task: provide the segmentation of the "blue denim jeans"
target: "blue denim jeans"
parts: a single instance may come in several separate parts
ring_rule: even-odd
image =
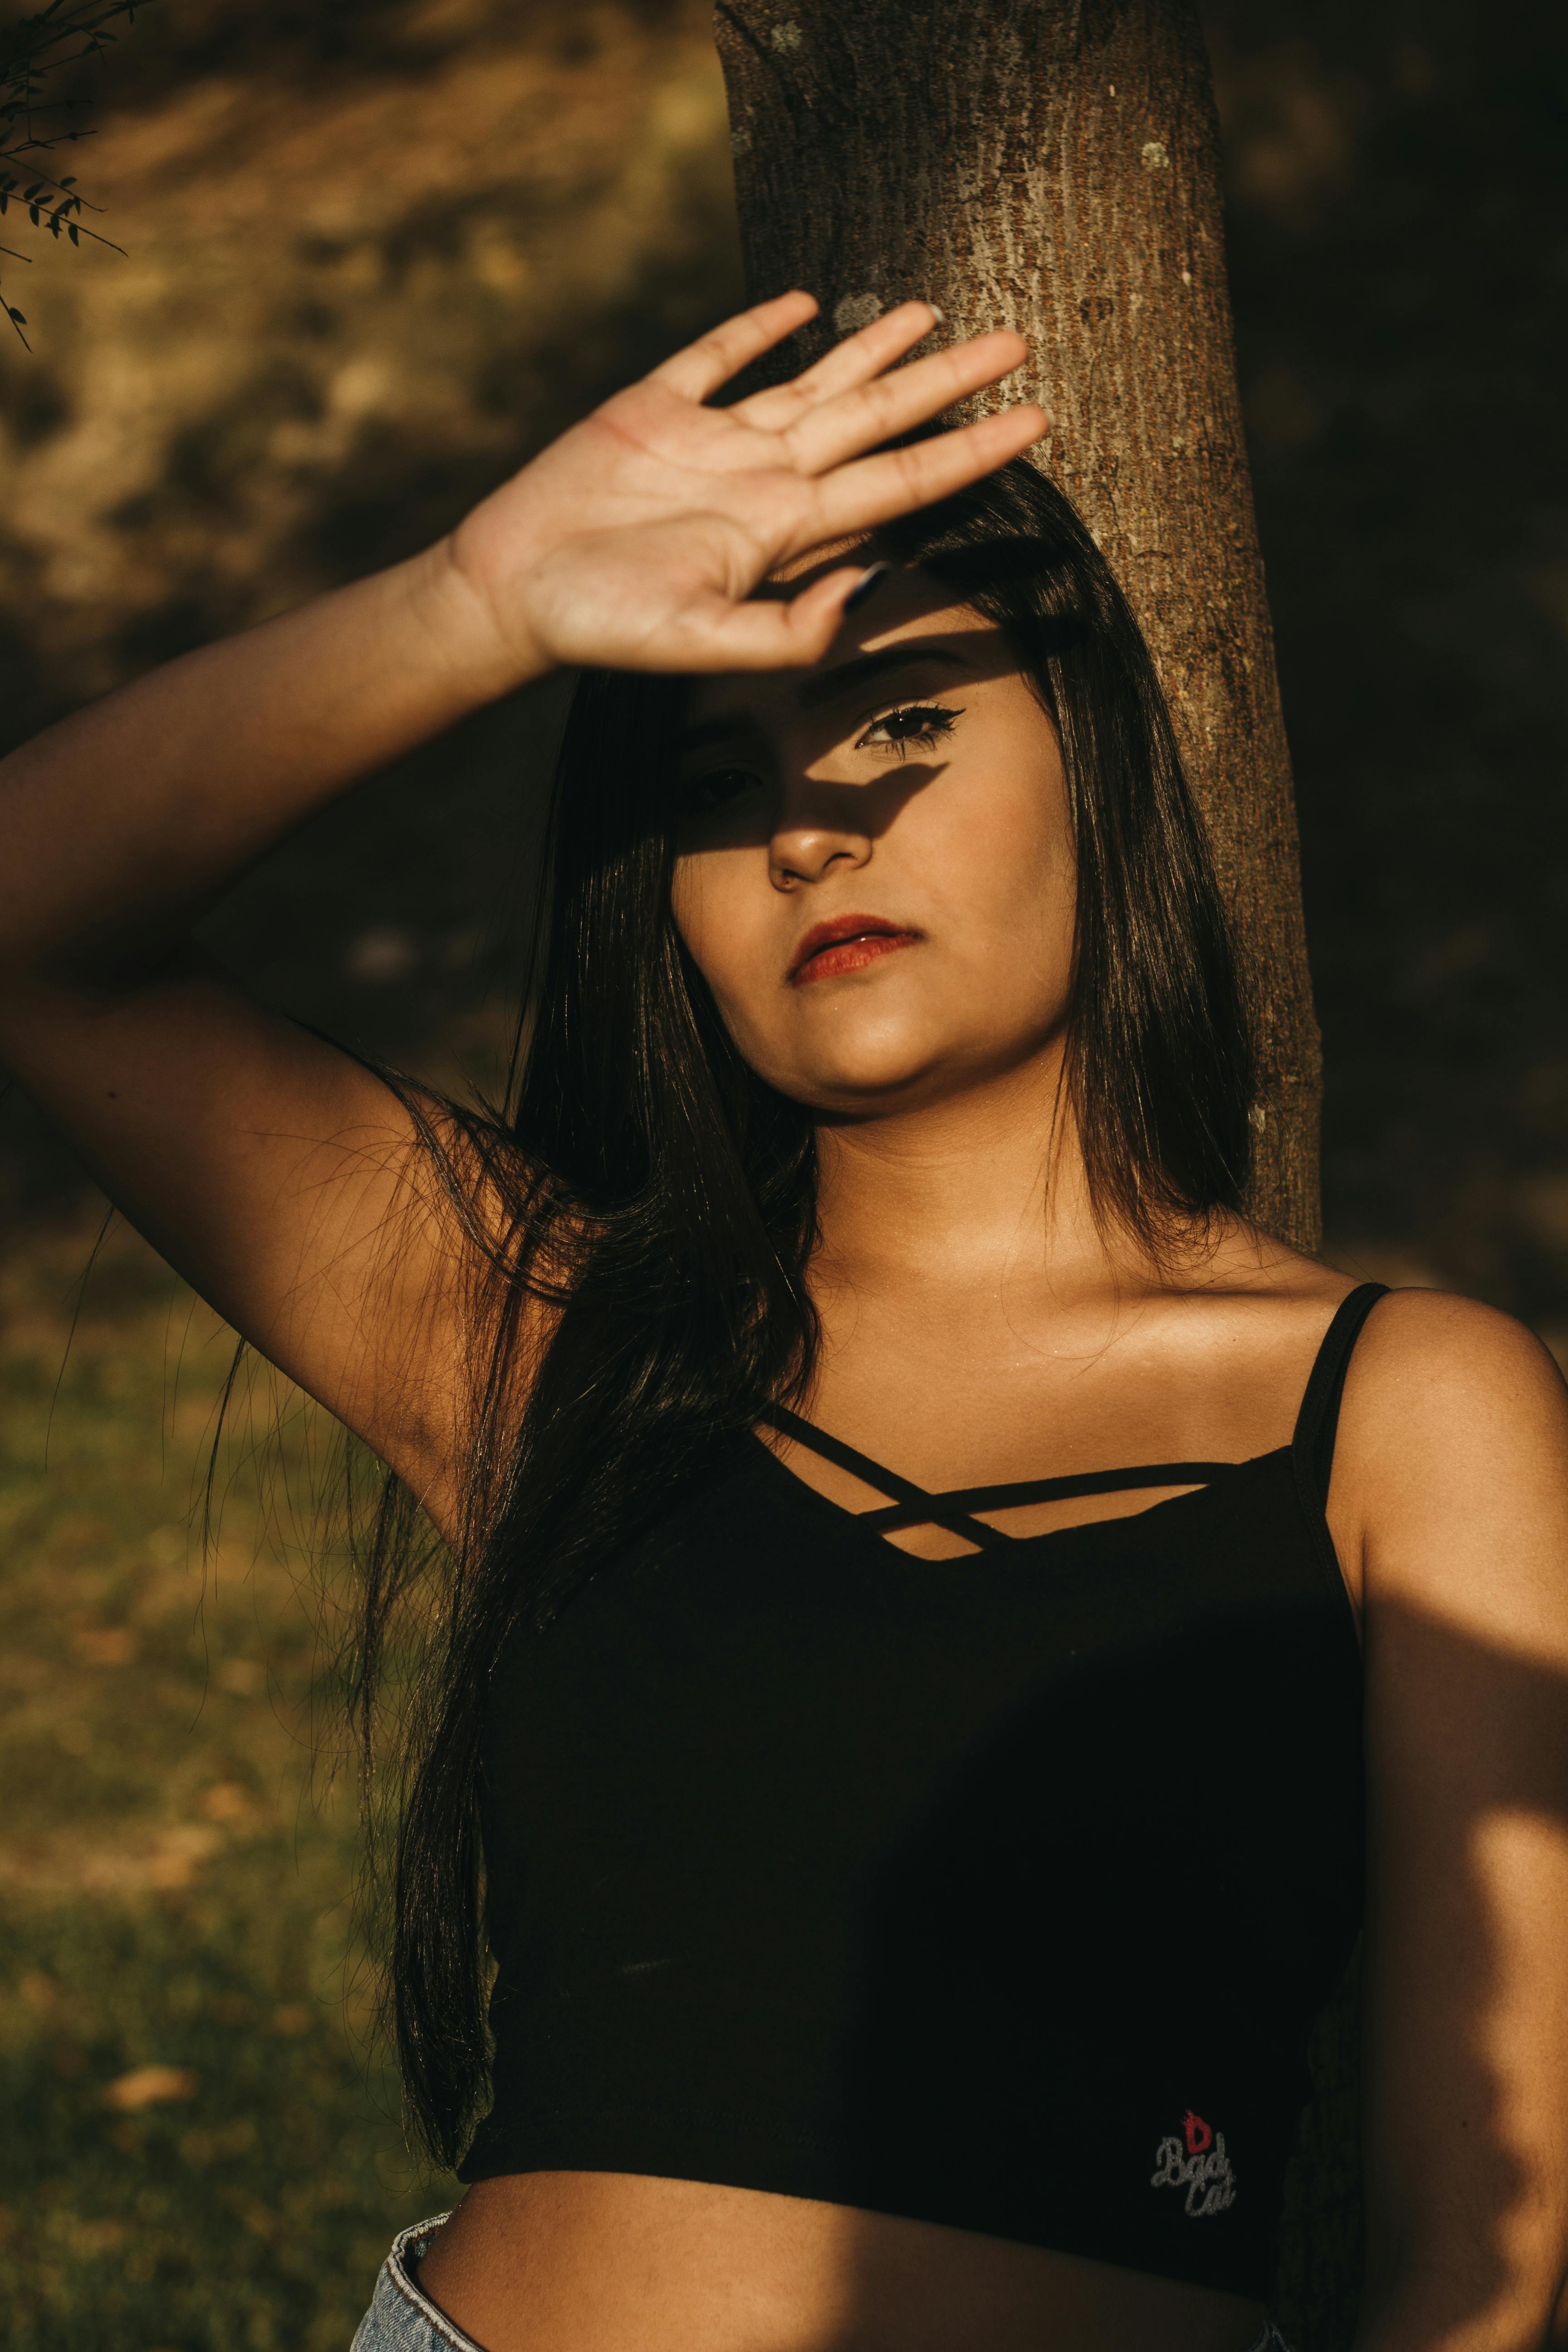
[[[355,2335],[350,2352],[482,2352],[468,2336],[419,2291],[408,2267],[417,2263],[431,2238],[449,2216],[442,2213],[412,2226],[398,2236],[377,2278],[372,2303]],[[1271,2325],[1267,2326],[1250,2352],[1290,2352],[1279,2332]]]
[[[377,2278],[371,2305],[356,2331],[350,2352],[480,2352],[480,2348],[422,2293],[411,2273],[431,2240],[449,2215],[443,2213],[416,2224],[399,2234]]]

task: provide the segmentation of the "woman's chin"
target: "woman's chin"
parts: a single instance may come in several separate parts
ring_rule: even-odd
[[[795,1073],[787,1079],[772,1081],[805,1107],[826,1118],[854,1119],[889,1116],[920,1108],[954,1090],[954,1076],[943,1068],[942,1057],[878,1055],[848,1057],[829,1066]]]
[[[774,1087],[823,1119],[861,1120],[900,1116],[986,1093],[999,1085],[1010,1089],[1035,1080],[1053,1088],[1059,1076],[1059,1028],[1047,1027],[1021,1036],[846,1041],[847,1049],[784,1070],[759,1056],[752,1065]]]

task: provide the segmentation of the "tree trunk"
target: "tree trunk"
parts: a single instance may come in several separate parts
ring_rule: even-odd
[[[1318,1245],[1319,1047],[1306,958],[1291,784],[1238,404],[1224,257],[1216,130],[1206,57],[1193,0],[718,0],[715,24],[729,95],[743,257],[754,299],[802,285],[818,296],[823,314],[773,372],[911,295],[938,302],[953,337],[1004,325],[1024,332],[1035,356],[999,397],[1037,396],[1055,420],[1037,459],[1070,494],[1131,598],[1163,677],[1241,950],[1263,1067],[1250,1212],[1265,1227],[1310,1250]],[[1299,2352],[1343,2352],[1353,2327],[1361,2258],[1354,1976],[1321,2021],[1312,2055],[1315,2089],[1297,2142],[1279,2258],[1276,2314]]]
[[[1291,785],[1238,404],[1224,257],[1215,122],[1204,40],[1190,0],[719,0],[715,25],[729,94],[743,252],[753,298],[804,285],[821,300],[822,317],[788,352],[825,343],[910,296],[938,302],[953,337],[1006,325],[1026,335],[1035,356],[1000,397],[1038,397],[1055,419],[1037,460],[1068,491],[1132,602],[1163,679],[1244,959],[1262,1062],[1251,1212],[1265,1227],[1311,1250],[1318,1245],[1319,1047],[1307,966]]]

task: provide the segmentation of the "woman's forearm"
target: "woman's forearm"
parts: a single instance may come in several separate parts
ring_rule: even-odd
[[[98,988],[131,983],[166,957],[228,884],[313,811],[348,786],[550,665],[500,640],[444,542],[426,554],[173,663],[60,722],[0,763],[0,978]]]
[[[752,595],[769,571],[826,543],[843,542],[976,479],[1038,438],[1047,420],[1034,408],[1005,411],[900,450],[878,448],[1016,367],[1026,347],[1013,335],[983,336],[886,373],[928,333],[936,314],[918,302],[885,313],[787,393],[713,408],[712,393],[815,312],[811,297],[790,293],[726,323],[584,420],[478,507],[446,541],[419,558],[171,665],[64,721],[0,764],[0,986],[17,1005],[36,989],[118,992],[161,967],[222,889],[304,818],[342,789],[488,702],[563,661],[678,673],[805,667],[826,652],[860,572],[834,567],[786,600]]]

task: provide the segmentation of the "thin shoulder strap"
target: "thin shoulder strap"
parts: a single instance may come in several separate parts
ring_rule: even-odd
[[[984,1548],[1008,1542],[1009,1538],[961,1509],[942,1508],[945,1498],[930,1496],[927,1491],[782,1406],[771,1403],[761,1410],[758,1418],[878,1490],[893,1496],[896,1504],[923,1506],[910,1516],[908,1523],[941,1525]]]
[[[1388,1290],[1386,1284],[1366,1283],[1352,1290],[1342,1302],[1321,1342],[1306,1387],[1292,1442],[1292,1451],[1300,1472],[1322,1507],[1326,1506],[1342,1391],[1352,1352],[1371,1309]]]

